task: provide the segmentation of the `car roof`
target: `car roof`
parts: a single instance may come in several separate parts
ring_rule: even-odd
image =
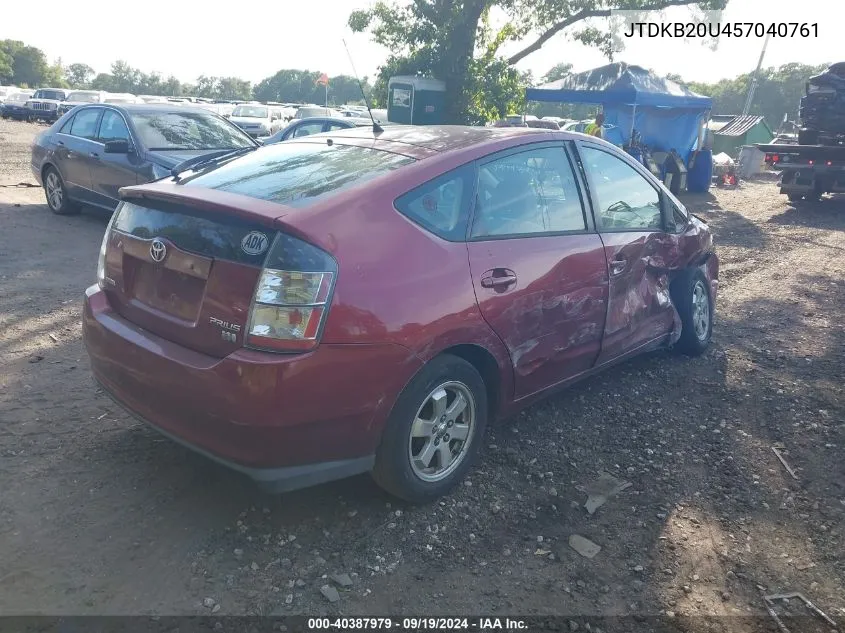
[[[551,133],[571,140],[581,136],[542,128],[505,127],[501,128],[447,125],[418,126],[404,125],[390,125],[384,127],[382,132],[375,133],[371,127],[348,128],[331,132],[322,136],[330,135],[335,138],[343,138],[379,141],[416,146],[434,152],[444,152],[481,144],[492,143],[517,136],[538,135],[547,135]]]
[[[306,122],[314,122],[319,121],[324,122],[351,123],[355,125],[372,125],[370,118],[356,117],[342,117],[320,116],[315,116],[313,117],[302,117],[304,118],[294,120],[293,125],[300,125]]]
[[[209,110],[196,106],[188,106],[170,103],[98,103],[85,107],[109,107],[121,110],[127,113],[183,113],[188,112],[208,114],[215,114]]]

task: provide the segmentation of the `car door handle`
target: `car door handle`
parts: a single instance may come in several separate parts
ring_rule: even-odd
[[[626,270],[627,266],[627,260],[623,259],[616,259],[610,262],[610,273],[615,276],[622,274]]]
[[[511,271],[504,269],[496,269],[491,271],[481,278],[481,286],[485,288],[498,289],[503,289],[517,282],[517,276]]]
[[[100,156],[99,157],[99,153],[95,152],[90,152],[89,155],[92,158],[96,160],[99,160]]]

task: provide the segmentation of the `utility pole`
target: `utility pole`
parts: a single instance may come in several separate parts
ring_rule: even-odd
[[[759,75],[765,54],[768,43],[772,35],[768,34],[765,38],[762,50],[759,58],[758,63],[750,84],[745,104],[742,113],[743,116],[748,115],[759,80]]]

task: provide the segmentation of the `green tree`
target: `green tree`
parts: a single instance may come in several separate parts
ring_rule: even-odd
[[[776,128],[786,115],[791,121],[796,119],[800,98],[805,92],[805,85],[808,78],[825,70],[829,64],[813,66],[796,63],[791,63],[776,68],[772,67],[761,69],[757,85],[749,112],[751,114],[764,116],[771,127]],[[724,79],[712,84],[691,82],[685,85],[695,92],[713,97],[713,114],[734,115],[741,114],[744,106],[754,73],[747,73],[732,79]]]
[[[112,63],[110,75],[112,76],[113,92],[132,93],[136,93],[141,85],[143,80],[143,73],[139,70],[132,67],[123,60],[119,60]]]
[[[609,29],[605,32],[585,25],[584,21],[593,18],[608,18],[614,9],[659,10],[673,6],[688,6],[701,9],[722,9],[728,0],[415,0],[401,5],[381,0],[368,9],[355,11],[349,17],[349,26],[355,32],[369,31],[375,41],[392,51],[376,82],[376,94],[381,98],[386,80],[395,71],[433,76],[445,82],[448,95],[446,117],[449,122],[472,122],[503,114],[509,109],[519,107],[522,96],[521,76],[512,66],[539,49],[558,33],[577,27],[570,35],[578,41],[599,47],[610,56],[615,42]],[[526,42],[519,51],[504,58],[499,51],[505,43]],[[491,12],[503,13],[507,19],[501,28],[493,29],[490,18]]]
[[[542,78],[542,83],[548,83],[559,80],[571,74],[574,66],[570,63],[558,63],[547,72]]]
[[[330,78],[328,88],[329,104],[342,105],[357,102],[361,102],[363,98],[361,92],[358,82],[355,77],[346,75],[340,75]],[[364,93],[369,95],[370,88],[366,76],[361,83],[364,89]]]
[[[83,63],[72,63],[65,70],[65,76],[67,81],[71,87],[81,89],[88,88],[91,80],[95,74],[94,69],[88,65]]]
[[[105,73],[100,73],[90,82],[90,88],[94,90],[110,91],[116,91],[114,78],[111,74]]]
[[[236,77],[220,77],[217,83],[217,89],[213,98],[229,100],[246,100],[250,98],[252,94],[252,87],[250,81],[241,79]]]
[[[45,55],[40,49],[30,46],[22,46],[13,53],[13,82],[17,84],[26,84],[31,87],[37,87],[44,86],[49,70],[49,66]]]
[[[13,57],[4,50],[0,44],[0,84],[10,83],[13,78]]]
[[[305,70],[283,69],[256,84],[254,91],[254,97],[261,101],[298,102],[313,102],[322,103],[325,98],[325,87],[316,83],[322,73]]]
[[[169,96],[181,96],[183,93],[183,87],[180,81],[171,74],[161,85],[160,92],[158,94]]]

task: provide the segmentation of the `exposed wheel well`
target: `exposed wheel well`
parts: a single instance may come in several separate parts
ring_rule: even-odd
[[[501,384],[499,368],[495,359],[489,351],[479,346],[472,344],[463,344],[444,349],[442,353],[457,356],[470,363],[480,374],[484,381],[488,398],[488,415],[491,420],[495,419],[499,410],[499,399],[501,395]]]
[[[47,169],[51,168],[56,170],[57,171],[58,171],[56,167],[55,167],[50,163],[46,163],[42,166],[41,171],[41,175],[42,179],[42,183],[46,177],[46,173]]]

